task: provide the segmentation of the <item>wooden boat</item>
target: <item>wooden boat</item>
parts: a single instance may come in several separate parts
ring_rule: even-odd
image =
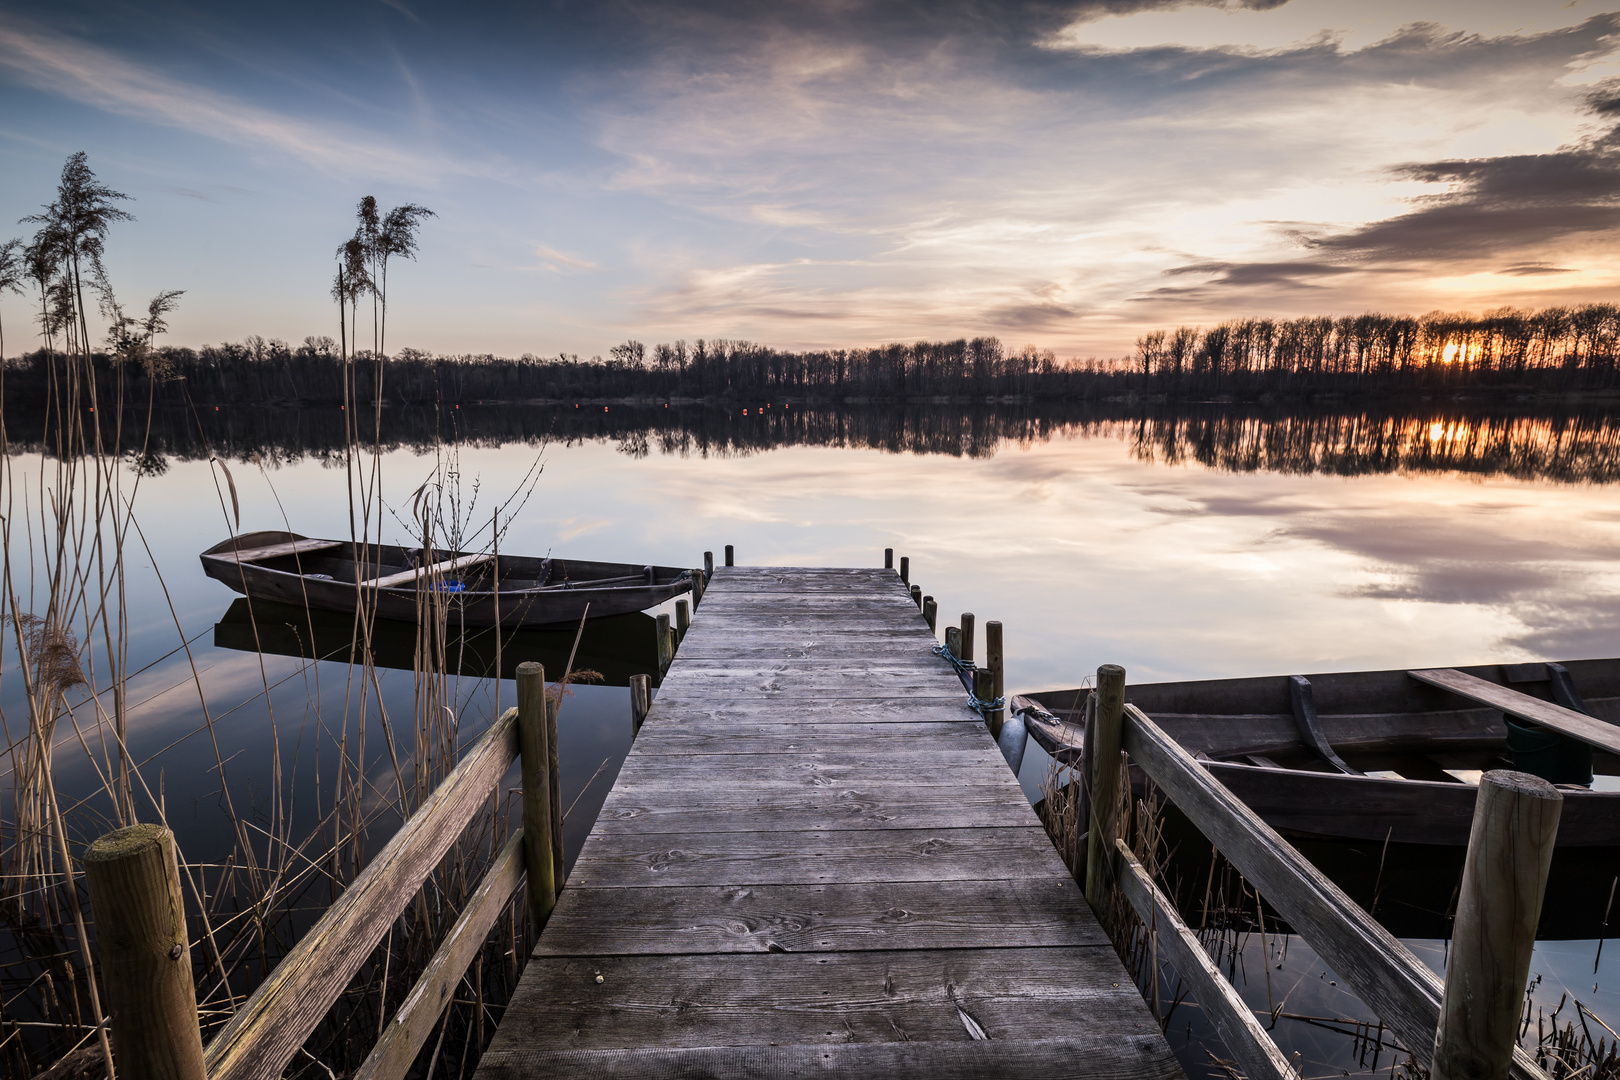
[[[1274,828],[1291,837],[1466,846],[1480,771],[1514,767],[1555,780],[1595,778],[1592,784],[1560,783],[1564,798],[1558,835],[1559,847],[1620,847],[1620,658],[1414,671],[1398,670],[1129,685],[1125,696]],[[1061,762],[1074,763],[1081,753],[1087,690],[1059,690],[1012,699],[1033,739]],[[1586,746],[1591,748],[1590,773],[1582,771]],[[1144,779],[1133,770],[1133,783],[1140,792]]]
[[[695,572],[667,567],[446,551],[371,544],[357,549],[351,542],[313,539],[280,530],[248,533],[209,548],[200,557],[206,574],[251,598],[352,614],[364,594],[379,618],[415,622],[421,588],[442,593],[452,626],[532,627],[576,623],[583,617],[599,618],[644,610],[692,590]]]

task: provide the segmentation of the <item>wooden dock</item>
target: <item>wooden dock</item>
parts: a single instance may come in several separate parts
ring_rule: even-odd
[[[1180,1077],[1180,1066],[946,662],[931,653],[934,637],[893,569],[717,568],[657,698],[477,1072],[481,1080],[569,1077],[767,1077],[830,1073],[868,1077]]]

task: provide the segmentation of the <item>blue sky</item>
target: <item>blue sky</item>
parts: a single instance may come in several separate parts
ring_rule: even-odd
[[[337,333],[327,286],[360,195],[430,206],[418,262],[391,273],[390,345],[450,352],[601,354],[622,339],[745,338],[785,347],[838,347],[985,333],[1075,356],[1122,356],[1145,328],[1242,316],[1527,306],[1614,298],[1620,225],[1620,14],[1591,3],[1257,1],[1252,7],[1125,0],[1004,4],[941,2],[448,4],[403,0],[248,6],[68,1],[0,6],[0,222],[15,221],[50,199],[63,159],[81,149],[104,182],[130,195],[137,220],[114,230],[108,263],[126,304],[171,287],[187,291],[170,325],[177,343]],[[20,348],[27,301],[4,298],[8,352]]]

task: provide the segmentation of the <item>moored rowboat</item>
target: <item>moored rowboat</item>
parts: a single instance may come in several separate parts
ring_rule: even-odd
[[[425,591],[445,605],[451,625],[529,627],[576,623],[587,614],[593,619],[645,610],[692,590],[695,571],[656,566],[501,555],[312,539],[284,531],[260,531],[241,535],[209,548],[200,555],[205,573],[250,598],[348,613],[355,612],[363,596],[379,618],[416,621]]]
[[[1295,837],[1466,846],[1480,771],[1518,767],[1560,783],[1564,799],[1557,840],[1559,847],[1620,847],[1620,658],[1556,663],[1489,665],[1451,669],[1375,671],[1131,685],[1125,695],[1273,828]],[[1062,762],[1077,762],[1083,738],[1087,690],[1060,690],[1013,698],[1032,739]]]

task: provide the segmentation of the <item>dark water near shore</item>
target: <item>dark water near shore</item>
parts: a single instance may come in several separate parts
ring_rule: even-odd
[[[502,542],[502,551],[691,566],[729,542],[749,564],[880,565],[885,546],[911,558],[912,580],[939,599],[942,624],[964,610],[1005,623],[1010,691],[1076,686],[1102,662],[1123,663],[1134,681],[1617,655],[1620,640],[1620,419],[1595,413],[1469,414],[1466,403],[1436,402],[1427,412],[1278,414],[1212,407],[1173,414],[947,407],[831,411],[764,403],[728,410],[656,405],[396,411],[384,415],[384,540],[405,540],[411,497],[453,443],[463,517],[478,528],[539,458],[545,471]],[[203,578],[195,554],[231,532],[230,490],[211,453],[227,462],[245,530],[287,528],[315,537],[349,535],[341,416],[269,409],[168,418],[149,443],[134,507],[142,538],[130,551],[131,751],[140,765],[140,802],[162,802],[187,857],[207,862],[237,839],[223,812],[216,741],[234,804],[267,830],[307,834],[331,807],[332,740],[358,698],[341,637],[309,643],[286,635],[287,618],[259,618],[259,645],[229,589]],[[582,644],[581,662],[603,671],[608,685],[575,686],[560,718],[568,858],[576,855],[630,745],[627,674],[650,667],[651,619],[625,619]],[[1278,1041],[1305,1054],[1307,1076],[1392,1066],[1329,1028],[1369,1018],[1299,941],[1247,937],[1232,961],[1251,1002],[1279,1010]],[[1592,974],[1597,940],[1582,934],[1538,947],[1536,1000],[1550,1010],[1566,989],[1601,1019],[1620,1028],[1613,948]],[[92,702],[75,698],[81,736],[66,725],[57,732],[57,784],[86,798],[70,812],[76,848],[106,826],[97,773],[105,759]],[[489,641],[466,641],[447,701],[464,744],[516,699],[510,681],[492,679]],[[409,727],[416,707],[409,667],[379,655],[379,696],[365,716],[367,774],[377,789],[392,783],[382,726]],[[1205,1071],[1207,1024],[1185,1003],[1169,1021],[1190,1070]],[[14,729],[25,709],[11,645],[0,654],[0,708]],[[20,455],[14,468],[15,522],[38,500],[37,459]],[[548,635],[513,647],[565,658],[572,635]],[[1353,877],[1362,855],[1311,850],[1330,869]],[[26,591],[30,556],[15,524],[13,574]],[[1439,859],[1427,893],[1448,894],[1454,867]],[[1439,967],[1444,945],[1426,930],[1413,947]],[[1033,795],[1043,764],[1032,751],[1022,778]],[[7,420],[13,438],[28,441],[25,418]]]

